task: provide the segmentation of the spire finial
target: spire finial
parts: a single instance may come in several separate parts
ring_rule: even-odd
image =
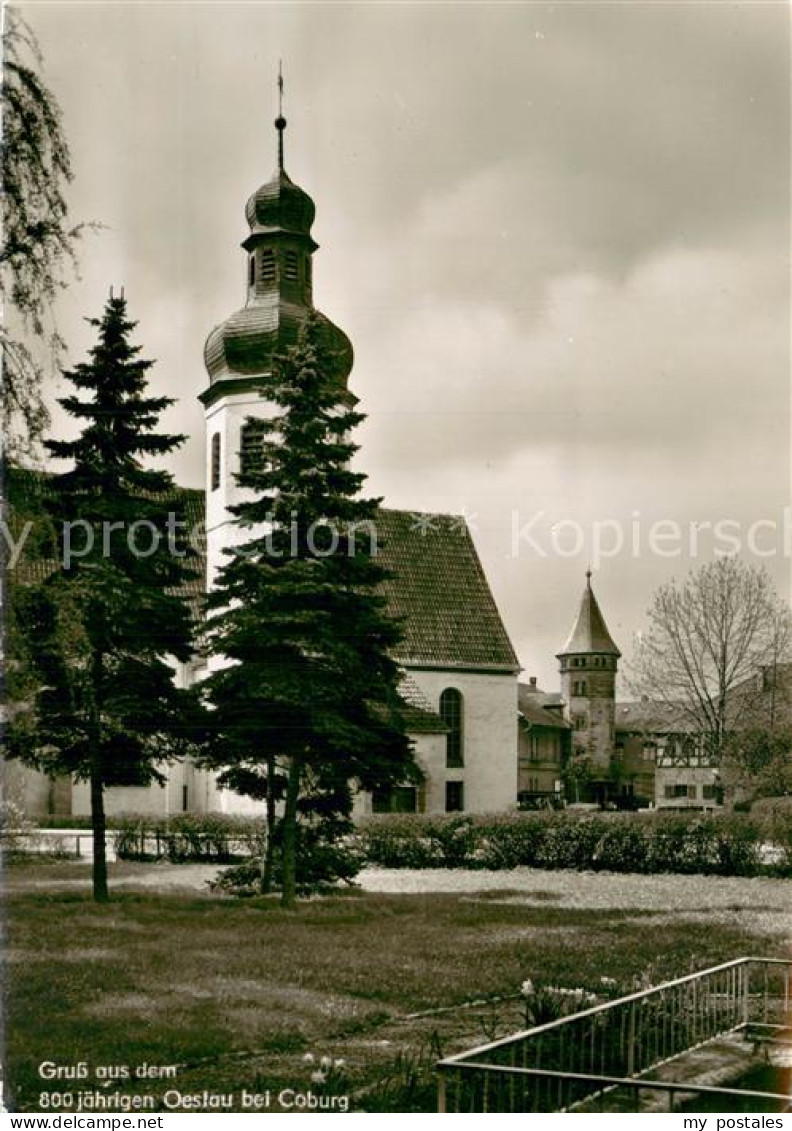
[[[591,583],[592,571],[590,567],[586,571],[587,587],[589,588],[591,587]]]
[[[282,61],[279,59],[278,76],[277,80],[278,88],[278,116],[275,121],[275,126],[278,131],[278,167],[280,172],[284,172],[284,133],[287,123],[283,115],[283,86]]]

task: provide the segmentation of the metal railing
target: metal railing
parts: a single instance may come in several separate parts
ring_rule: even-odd
[[[439,1061],[438,1111],[458,1112],[545,1112],[569,1110],[621,1089],[636,1097],[646,1091],[666,1093],[671,1106],[680,1093],[752,1096],[741,1089],[697,1086],[694,1082],[648,1079],[645,1074],[693,1049],[726,1035],[742,1033],[762,1042],[789,1031],[791,960],[745,957],[616,999]],[[756,1092],[767,1100],[790,1102],[788,1095]]]

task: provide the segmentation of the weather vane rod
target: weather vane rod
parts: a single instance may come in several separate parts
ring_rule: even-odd
[[[280,171],[284,172],[284,132],[287,122],[283,115],[283,86],[282,61],[279,59],[278,76],[277,80],[278,90],[278,116],[275,122],[276,129],[278,130],[278,166]]]

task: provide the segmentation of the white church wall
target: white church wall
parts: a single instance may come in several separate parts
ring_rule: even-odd
[[[433,759],[431,793],[434,812],[445,810],[445,786],[448,781],[462,781],[464,785],[464,810],[470,812],[496,812],[517,808],[517,757],[518,737],[517,676],[460,671],[409,669],[409,673],[435,710],[439,711],[441,693],[448,688],[457,688],[463,698],[464,767],[460,769],[445,769],[445,744],[440,756]],[[435,807],[439,796],[442,802]]]
[[[223,549],[243,543],[251,537],[251,531],[240,527],[234,522],[229,508],[252,497],[252,492],[237,486],[235,476],[239,471],[240,431],[248,418],[271,419],[276,407],[253,392],[226,395],[208,408],[206,414],[206,522],[207,544],[207,581],[210,588],[224,559]],[[212,490],[212,443],[214,434],[220,434],[220,479],[218,487]]]
[[[414,745],[414,755],[417,763],[427,776],[425,782],[418,787],[418,811],[428,813],[443,813],[445,806],[445,753],[446,745],[445,734],[422,734],[411,735]],[[369,816],[373,813],[372,798],[370,793],[362,791],[354,797],[353,818]]]
[[[445,810],[445,781],[454,774],[460,777],[463,771],[446,769],[446,734],[418,735],[420,741],[416,743],[416,759],[426,775],[426,779],[420,790],[420,795],[422,802],[421,811],[431,814],[442,814]]]
[[[148,815],[168,815],[168,788],[159,785],[137,787],[117,786],[106,788],[104,792],[104,808],[107,816],[118,816],[123,814],[138,813]],[[76,816],[89,816],[91,812],[89,782],[77,781],[72,786],[72,814]]]
[[[2,774],[2,787],[3,797],[20,808],[27,817],[36,817],[52,814],[69,815],[71,810],[70,783],[68,778],[61,777],[54,779],[45,774],[16,760],[3,761]]]

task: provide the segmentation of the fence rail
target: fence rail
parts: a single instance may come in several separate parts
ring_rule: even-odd
[[[791,960],[745,957],[610,1001],[439,1061],[439,1111],[487,1111],[518,1112],[569,1110],[603,1093],[626,1088],[635,1095],[648,1090],[667,1094],[672,1105],[676,1094],[710,1092],[720,1095],[753,1095],[738,1088],[701,1088],[690,1082],[650,1081],[645,1074],[693,1049],[726,1035],[753,1032],[753,1040],[768,1040],[789,1030]],[[783,1101],[781,1093],[755,1093],[768,1100]]]

